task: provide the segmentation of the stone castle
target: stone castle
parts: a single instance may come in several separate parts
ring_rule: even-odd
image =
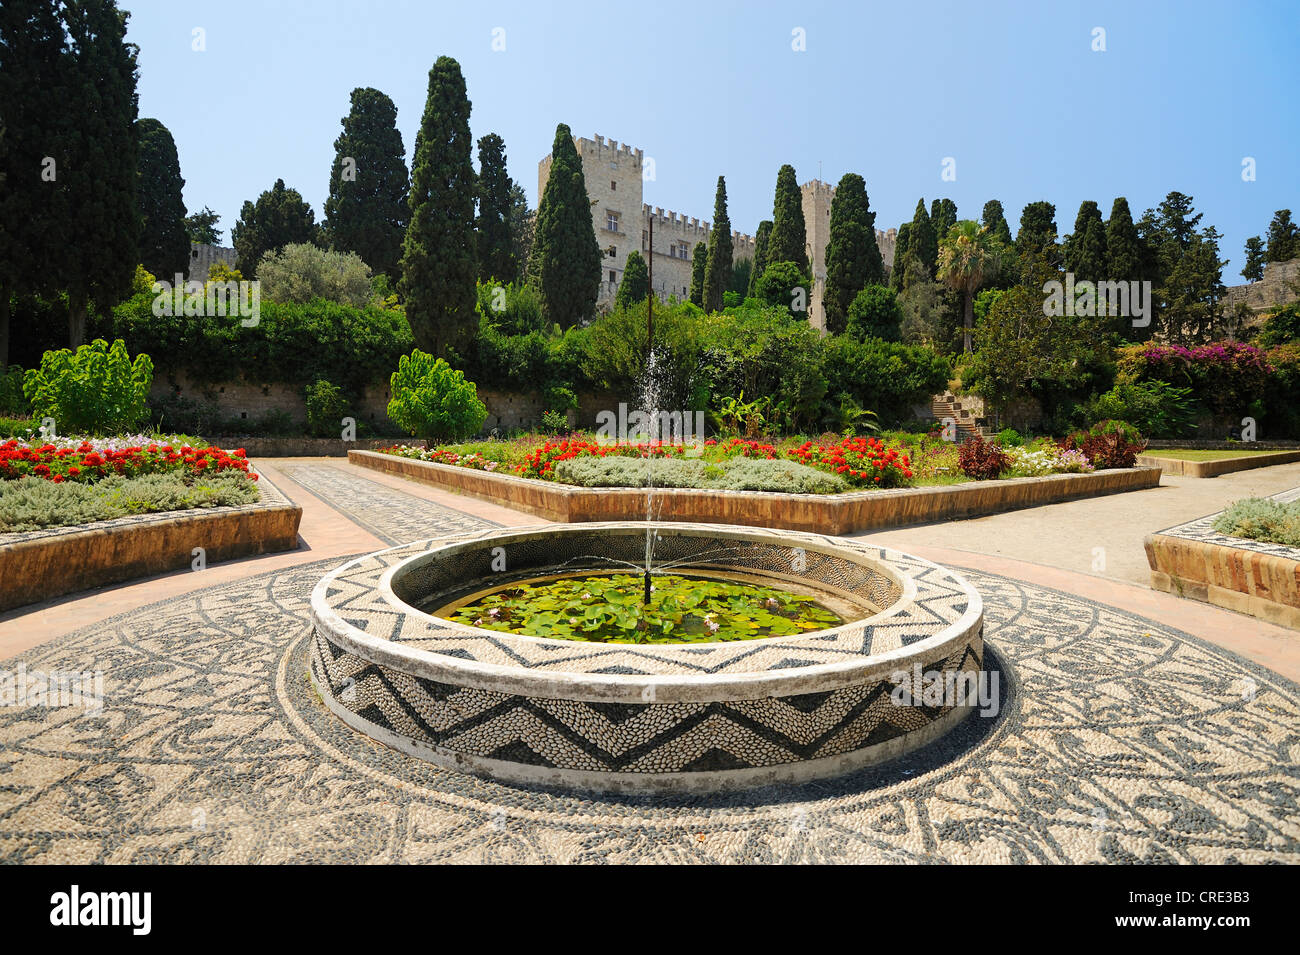
[[[604,256],[598,306],[611,305],[630,253],[637,249],[649,262],[653,253],[653,289],[662,300],[674,295],[681,300],[689,295],[694,247],[709,240],[710,223],[643,202],[643,186],[646,177],[644,151],[597,134],[593,139],[574,137],[592,207],[593,228]],[[825,278],[825,254],[829,236],[830,207],[835,187],[815,179],[801,186],[809,258],[815,283],[810,296],[810,320],[815,327],[825,328],[825,317],[822,302]],[[733,261],[755,257],[755,239],[750,235],[733,230]],[[897,235],[895,229],[875,232],[886,267],[892,266]],[[552,159],[549,154],[538,163],[538,201],[549,178]],[[653,221],[654,249],[650,250],[650,229]]]

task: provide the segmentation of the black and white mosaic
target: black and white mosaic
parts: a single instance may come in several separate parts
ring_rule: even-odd
[[[104,711],[0,707],[0,860],[8,862],[674,862],[1241,862],[1300,863],[1300,686],[1221,649],[1157,624],[1074,596],[982,573],[965,575],[985,598],[987,667],[999,673],[1008,692],[996,719],[969,718],[937,742],[897,760],[827,781],[722,795],[598,795],[505,785],[446,770],[377,744],[344,725],[313,693],[306,674],[310,645],[308,594],[332,561],[270,573],[123,614],[0,663],[0,669],[104,669],[106,693]]]
[[[1291,560],[1300,561],[1300,548],[1279,544],[1226,535],[1216,530],[1213,525],[1222,511],[1157,532],[1160,535],[1193,540],[1205,543],[1265,554]],[[1271,500],[1286,503],[1300,499],[1300,488],[1293,488],[1271,496]]]

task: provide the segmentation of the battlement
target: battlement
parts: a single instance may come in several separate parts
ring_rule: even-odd
[[[805,183],[801,187],[801,192],[820,197],[833,198],[834,194],[836,190],[834,186],[826,182],[816,179],[812,179]]]
[[[642,215],[644,220],[654,219],[656,223],[656,231],[665,230],[694,236],[706,240],[711,228],[710,223],[672,210],[665,211],[662,207],[653,207],[648,204],[643,204]],[[752,248],[755,240],[750,235],[733,230],[733,246],[742,244]]]
[[[575,143],[580,153],[590,150],[595,152],[600,159],[606,159],[614,161],[631,160],[636,168],[640,168],[643,162],[644,152],[641,148],[634,148],[624,142],[621,146],[618,140],[608,139],[599,134],[594,134],[592,139],[575,137]]]

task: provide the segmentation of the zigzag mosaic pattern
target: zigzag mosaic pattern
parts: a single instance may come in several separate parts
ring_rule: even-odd
[[[970,606],[971,592],[952,572],[920,558],[842,538],[815,538],[830,545],[853,550],[869,559],[888,560],[897,571],[914,580],[917,592],[914,602],[897,605],[893,613],[869,625],[858,623],[814,635],[757,641],[644,648],[629,645],[609,645],[539,640],[515,635],[489,632],[403,611],[384,599],[378,581],[391,567],[427,550],[453,543],[493,537],[501,531],[490,532],[422,541],[370,555],[331,575],[326,597],[327,606],[350,625],[370,635],[428,652],[478,662],[552,671],[640,675],[695,674],[729,674],[772,671],[851,661],[921,644],[960,620]],[[792,534],[771,534],[772,540],[789,548]]]
[[[831,691],[765,699],[705,703],[631,704],[531,698],[434,682],[364,660],[341,649],[317,631],[311,663],[317,686],[362,720],[418,743],[467,755],[570,770],[631,773],[697,772],[770,766],[845,754],[921,729],[952,706],[901,705],[890,698],[894,685],[884,680]],[[974,643],[948,657],[921,663],[922,670],[979,673],[982,647]]]
[[[1221,511],[1156,533],[1165,536],[1190,539],[1205,543],[1266,554],[1292,560],[1300,560],[1300,548],[1279,544],[1226,535],[1215,530],[1214,523]],[[1286,503],[1300,499],[1300,488],[1294,488],[1271,496],[1271,500]]]

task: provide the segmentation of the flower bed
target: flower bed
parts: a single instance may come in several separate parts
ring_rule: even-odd
[[[154,442],[125,444],[117,439],[76,439],[75,445],[67,439],[27,443],[12,439],[0,445],[0,479],[15,480],[30,476],[58,483],[69,482],[92,483],[110,475],[130,477],[174,472],[199,474],[239,471],[255,481],[258,475],[250,473],[244,449],[229,452],[213,446],[199,447]]]

